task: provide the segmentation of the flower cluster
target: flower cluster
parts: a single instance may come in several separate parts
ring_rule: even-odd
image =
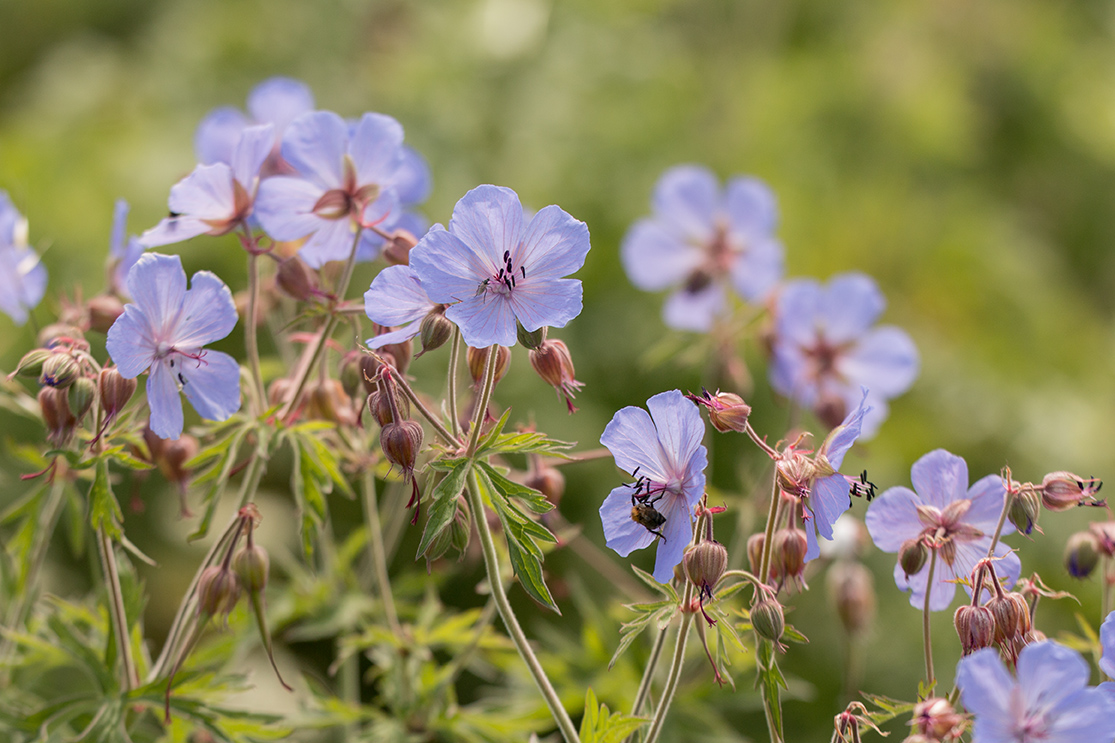
[[[27,321],[30,310],[38,305],[44,295],[47,282],[47,274],[36,253],[27,244],[27,222],[13,205],[6,192],[0,190],[0,310],[11,317],[14,322],[21,325]]]

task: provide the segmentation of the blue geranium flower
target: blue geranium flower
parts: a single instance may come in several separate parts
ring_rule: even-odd
[[[431,222],[415,208],[426,201],[432,188],[432,179],[429,166],[423,156],[412,148],[404,144],[402,148],[402,160],[396,175],[395,189],[400,211],[397,219],[392,220],[394,229],[402,229],[411,233],[416,239],[420,239],[428,229]],[[386,239],[380,234],[372,230],[363,230],[355,259],[359,262],[369,262],[377,259]]]
[[[697,408],[678,390],[657,394],[647,401],[648,412],[631,405],[617,412],[601,436],[601,443],[611,451],[618,467],[636,478],[635,484],[621,485],[610,492],[599,510],[608,547],[625,557],[634,550],[644,548],[659,539],[653,576],[660,582],[668,582],[692,537],[692,517],[704,491],[707,450],[701,443],[704,433],[704,426]],[[665,519],[656,531],[633,519],[633,503],[650,506]]]
[[[329,261],[348,259],[356,230],[373,224],[387,230],[400,216],[398,187],[403,161],[403,129],[396,120],[386,115],[369,113],[363,116],[350,134],[349,125],[334,112],[316,111],[299,116],[289,126],[282,145],[283,158],[297,171],[297,176],[276,176],[264,180],[260,185],[255,214],[264,230],[275,240],[288,241],[309,237],[298,253],[308,265],[317,269]]]
[[[431,312],[439,309],[440,305],[431,301],[411,266],[388,266],[376,276],[364,296],[366,313],[371,320],[386,327],[404,326],[397,330],[379,335],[368,340],[368,345],[373,349],[409,340],[420,332],[422,319]]]
[[[47,273],[38,256],[27,244],[26,221],[13,205],[6,192],[0,190],[0,310],[11,317],[18,326],[27,321],[31,309],[38,305],[45,293],[47,281]]]
[[[783,247],[774,235],[778,220],[776,201],[768,187],[756,178],[732,177],[722,193],[716,176],[704,166],[684,165],[667,170],[657,183],[652,201],[653,216],[635,222],[621,243],[621,258],[630,280],[641,290],[656,291],[680,285],[664,305],[664,321],[672,328],[702,332],[710,330],[716,318],[729,310],[724,286],[729,285],[748,302],[761,303],[782,277],[784,269]]]
[[[237,316],[231,293],[226,285],[213,273],[206,271],[195,272],[190,289],[179,257],[148,253],[141,257],[128,275],[128,291],[136,303],[126,305],[124,312],[108,331],[106,349],[124,378],[134,378],[148,369],[147,393],[151,429],[162,438],[176,439],[181,435],[184,421],[179,391],[183,391],[202,418],[224,421],[240,408],[240,367],[230,355],[202,348],[207,344],[227,336],[235,325]]]
[[[126,234],[126,224],[130,205],[123,199],[118,199],[115,204],[113,224],[110,237],[109,274],[110,289],[118,296],[127,297],[126,283],[128,274],[143,253],[145,248],[136,236]]]
[[[1077,652],[1049,640],[1026,645],[1019,654],[1016,667],[1017,675],[1013,678],[995,648],[982,649],[960,660],[957,670],[957,682],[964,706],[974,715],[973,743],[1110,743],[1115,736],[1115,703],[1099,689],[1088,686],[1090,671],[1087,663]]]
[[[554,205],[543,208],[524,224],[523,208],[514,190],[485,184],[470,191],[456,204],[448,230],[436,224],[410,253],[410,262],[431,301],[450,305],[445,315],[458,326],[467,345],[481,349],[494,344],[509,346],[516,344],[516,320],[529,332],[544,327],[563,327],[582,310],[582,288],[580,280],[564,278],[582,267],[590,246],[587,226]]]
[[[1101,657],[1098,664],[1101,670],[1110,679],[1115,679],[1115,610],[1107,615],[1107,617],[1101,626],[1100,631]],[[1107,681],[1100,684],[1100,688],[1115,702],[1115,681]]]
[[[287,125],[300,115],[314,109],[314,99],[310,88],[300,81],[283,77],[274,77],[260,83],[249,94],[247,102],[248,114],[230,106],[220,107],[209,113],[198,126],[194,143],[199,162],[203,164],[225,163],[231,165],[233,161],[233,154],[244,130],[254,125],[273,124],[271,147],[267,148],[272,162],[267,174],[289,171],[278,155],[278,149]]]
[[[911,468],[912,490],[900,486],[887,489],[870,504],[864,522],[875,545],[885,552],[898,552],[909,540],[922,540],[927,548],[938,550],[933,587],[927,587],[929,561],[914,575],[906,575],[900,562],[894,567],[894,578],[899,589],[913,591],[909,602],[918,609],[923,608],[927,589],[932,591],[929,607],[934,611],[946,609],[953,599],[957,579],[969,579],[978,561],[987,556],[1005,497],[1005,488],[1001,477],[989,474],[968,488],[968,470],[965,460],[939,448],[921,457]],[[1018,555],[1001,542],[996,545],[996,573],[1011,586],[1018,580],[1021,565]],[[1012,533],[1014,528],[1008,520],[1003,526],[1002,535]]]
[[[872,278],[858,272],[834,276],[825,286],[814,280],[797,280],[785,283],[777,300],[773,357],[769,370],[771,384],[776,391],[809,407],[827,424],[835,425],[856,405],[862,386],[872,390],[872,411],[863,421],[862,438],[871,438],[888,414],[887,400],[906,391],[917,377],[919,362],[917,349],[905,331],[893,326],[872,327],[885,307],[885,300]]]

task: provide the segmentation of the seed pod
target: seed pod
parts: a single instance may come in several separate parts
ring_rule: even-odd
[[[954,614],[954,626],[961,642],[963,654],[968,655],[976,650],[991,646],[994,642],[995,632],[995,621],[991,611],[987,608],[982,606],[961,605]]]
[[[109,367],[102,370],[98,378],[98,389],[102,408],[109,419],[116,416],[129,402],[137,387],[137,382],[136,378],[128,379],[123,377],[116,367]]]
[[[705,593],[710,594],[727,568],[728,556],[726,548],[720,542],[704,540],[688,548],[684,553],[683,562],[685,573],[691,583]]]
[[[241,548],[233,558],[233,568],[245,590],[255,594],[266,586],[269,570],[269,557],[267,551],[257,543]]]
[[[1013,498],[1008,513],[1008,518],[1020,533],[1029,535],[1036,525],[1042,504],[1041,498],[1038,493],[1029,489],[1017,493]]]
[[[919,538],[912,538],[903,542],[899,549],[898,556],[898,561],[902,568],[906,577],[916,574],[921,571],[928,559],[928,549]]]
[[[470,374],[475,384],[480,385],[483,381],[486,357],[486,349],[479,349],[468,347],[466,355]],[[494,356],[495,372],[494,382],[498,383],[506,373],[511,359],[511,352],[509,348],[497,345],[492,347]]]
[[[1042,502],[1046,509],[1053,511],[1062,511],[1088,503],[1095,502],[1094,494],[1098,491],[1102,483],[1094,478],[1082,478],[1070,472],[1060,471],[1046,474],[1041,485]]]
[[[559,505],[565,488],[565,477],[554,467],[541,467],[528,476],[525,482],[527,486],[540,492],[555,508]]]
[[[67,391],[67,401],[71,411],[79,423],[95,402],[97,394],[97,385],[93,380],[86,377],[81,377],[73,381]]]
[[[240,596],[241,586],[236,574],[222,566],[212,565],[203,571],[197,585],[198,607],[199,614],[209,616],[223,615],[226,617],[234,608]]]
[[[778,643],[785,630],[785,623],[783,610],[779,603],[768,598],[764,598],[752,606],[750,614],[751,623],[759,637]]]
[[[806,534],[802,529],[794,527],[780,529],[774,533],[773,549],[771,558],[772,564],[777,564],[781,575],[786,579],[790,580],[800,585],[806,563],[805,556],[808,549],[808,539]]]
[[[553,387],[559,396],[563,396],[570,413],[576,412],[576,408],[572,403],[576,392],[583,388],[583,383],[576,380],[574,367],[570,353],[565,343],[559,340],[553,339],[542,342],[538,348],[529,351],[528,357],[532,366],[542,380]]]
[[[28,378],[38,378],[42,373],[44,363],[54,355],[52,351],[42,348],[38,348],[29,352],[22,357],[12,375]]]
[[[106,334],[116,320],[124,313],[124,306],[121,300],[113,294],[102,294],[90,299],[87,305],[90,330]]]
[[[438,308],[428,313],[422,320],[420,325],[419,338],[423,349],[415,357],[422,355],[428,351],[436,350],[446,343],[452,335],[454,324],[444,314],[444,306]]]
[[[423,437],[421,425],[411,419],[389,423],[382,428],[380,434],[380,445],[388,461],[402,468],[405,478],[411,478],[421,448]]]
[[[293,256],[279,263],[275,276],[276,286],[289,297],[299,301],[308,301],[318,293],[318,277],[316,272],[297,256]]]
[[[993,596],[987,601],[986,607],[991,613],[994,623],[994,629],[993,642],[1000,645],[1004,645],[1022,634],[1019,630],[1021,625],[1020,612],[1028,615],[1028,611],[1022,608],[1006,594]]]
[[[1095,569],[1099,562],[1100,554],[1100,547],[1095,534],[1090,531],[1081,531],[1070,536],[1066,544],[1064,559],[1066,568],[1070,575],[1080,579],[1087,578]]]
[[[734,431],[739,432],[744,432],[752,408],[738,395],[733,393],[717,392],[714,396],[706,390],[700,395],[685,395],[691,400],[706,408],[708,412],[710,422],[717,431],[722,432]]]
[[[395,384],[381,382],[374,389],[367,401],[369,410],[381,428],[392,422],[393,418],[390,395],[394,395],[394,402],[400,417],[405,420],[410,417],[410,403],[408,399]]]
[[[78,421],[69,408],[66,391],[55,387],[44,387],[39,391],[38,398],[49,443],[57,447],[62,447],[70,440]]]
[[[40,385],[64,389],[70,386],[80,373],[80,369],[76,360],[69,353],[55,353],[44,361],[39,380]]]

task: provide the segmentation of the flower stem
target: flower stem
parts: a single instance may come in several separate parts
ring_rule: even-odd
[[[492,535],[488,525],[475,471],[469,470],[466,487],[469,503],[480,539],[489,586],[502,620],[510,636],[536,683],[566,743],[579,743],[579,736],[569,716],[529,643],[508,600],[500,575],[499,560]]]
[[[248,250],[248,273],[249,287],[247,311],[247,326],[244,331],[246,350],[251,375],[253,382],[257,410],[257,414],[262,413],[267,406],[266,392],[263,384],[257,334],[259,303],[259,276],[258,253]]]
[[[656,636],[645,670],[632,707],[632,716],[638,716],[641,712],[642,708],[649,695],[655,670],[658,663],[668,630],[668,626],[660,629]]]
[[[496,346],[489,346],[485,351],[485,363],[483,377],[483,384],[480,396],[477,402],[469,435],[469,442],[466,450],[467,456],[471,457],[475,451],[479,440],[481,427],[486,413],[494,383],[496,367],[495,359],[496,353]]]
[[[374,573],[388,626],[392,633],[401,640],[403,636],[391,590],[383,540],[382,526],[380,520],[374,472],[369,468],[363,474],[362,487],[365,515],[368,531],[368,549],[373,563]]]
[[[126,693],[139,686],[138,676],[132,653],[129,628],[113,543],[102,525],[97,530],[98,546],[108,599],[108,609],[117,648],[117,653],[122,675],[122,691]]]
[[[682,604],[683,611],[671,664],[664,689],[644,743],[656,743],[661,731],[668,711],[677,688],[684,663],[688,632],[694,615],[687,610],[693,599],[693,583],[687,582]]]
[[[449,431],[437,416],[425,406],[403,376],[396,373],[393,378],[398,388],[402,390],[410,402],[444,440],[448,444],[459,447],[459,438]],[[371,355],[382,364],[386,363],[378,353],[371,351]]]
[[[1006,520],[1012,504],[1013,500],[1016,496],[1011,491],[1008,485],[1006,494],[1004,498],[1004,504],[991,540],[987,556],[991,558],[993,557]]]
[[[931,615],[930,606],[937,559],[937,549],[932,549],[931,553],[926,586],[926,594],[923,609],[923,638],[926,675],[927,679],[926,684],[926,689],[932,689],[936,682],[933,661],[931,635]]]
[[[1101,603],[1102,613],[1100,619],[1101,624],[1105,621],[1112,608],[1112,592],[1115,585],[1115,560],[1106,556],[1101,556],[1101,562],[1102,578],[1103,582],[1101,598]]]
[[[772,478],[772,486],[771,501],[768,513],[768,519],[765,527],[762,557],[759,572],[759,578],[765,584],[769,578],[771,558],[773,549],[773,537],[778,519],[781,502],[781,497],[777,485],[777,468]]]
[[[454,324],[450,348],[447,393],[447,403],[450,420],[450,428],[455,436],[460,434],[460,426],[457,405],[457,378],[460,350],[460,329]]]

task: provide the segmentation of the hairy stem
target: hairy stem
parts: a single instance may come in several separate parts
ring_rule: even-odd
[[[768,512],[768,517],[764,533],[764,539],[761,562],[759,569],[759,578],[764,584],[769,580],[770,566],[773,547],[773,537],[777,524],[781,503],[781,497],[777,485],[777,469],[775,469],[772,481],[771,501]]]
[[[97,528],[98,550],[101,561],[107,595],[108,610],[114,636],[116,641],[118,660],[120,664],[122,680],[121,684],[122,690],[126,693],[140,685],[130,642],[130,635],[114,547],[112,540],[102,526]]]
[[[391,590],[384,547],[383,534],[379,511],[374,473],[370,468],[363,473],[362,486],[366,523],[368,531],[368,549],[372,560],[374,573],[388,627],[395,636],[402,640],[403,636]]]
[[[457,407],[457,380],[460,351],[460,329],[454,324],[450,347],[447,387],[447,405],[450,418],[450,428],[455,437],[460,434],[460,428],[459,415]]]
[[[475,452],[479,439],[482,426],[486,413],[494,383],[496,367],[495,359],[496,353],[496,346],[489,346],[485,351],[485,362],[482,389],[474,413],[467,449],[467,456],[471,457]]]
[[[578,733],[522,629],[508,599],[500,576],[499,559],[487,520],[484,504],[480,494],[479,485],[475,471],[469,470],[466,489],[473,517],[480,539],[489,586],[502,620],[508,633],[536,683],[566,743],[580,743]]]
[[[646,702],[650,692],[654,674],[658,663],[668,630],[668,626],[660,629],[657,634],[639,687],[632,708],[632,715],[637,716],[641,713],[642,707]]]
[[[258,328],[259,294],[260,290],[258,254],[252,251],[248,251],[248,274],[249,286],[247,312],[247,324],[244,330],[246,350],[250,372],[253,383],[255,400],[257,407],[256,414],[262,413],[267,406],[266,392],[263,384],[257,332]]]
[[[661,733],[665,718],[674,697],[684,664],[688,632],[694,616],[688,609],[693,599],[693,584],[687,581],[682,603],[683,611],[671,664],[664,689],[644,743],[655,743]]]
[[[931,628],[931,617],[930,604],[937,560],[937,550],[933,549],[931,553],[926,586],[926,593],[923,610],[923,637],[926,674],[926,687],[930,689],[935,685],[935,677],[932,653]]]
[[[457,436],[450,432],[436,415],[425,406],[403,376],[396,373],[393,378],[397,386],[421,415],[449,445],[459,446],[459,440]],[[381,363],[387,363],[373,350],[370,354]]]
[[[991,540],[987,556],[990,558],[994,556],[995,551],[1014,498],[1016,497],[1008,488],[1004,500],[1003,507]]]

